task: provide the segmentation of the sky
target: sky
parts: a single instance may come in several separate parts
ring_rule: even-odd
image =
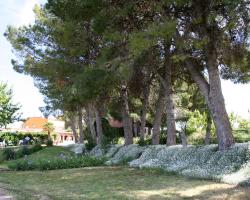
[[[11,59],[15,58],[11,50],[11,46],[8,42],[3,35],[6,29],[7,25],[10,25],[18,27],[19,26],[31,24],[34,22],[34,18],[33,9],[35,4],[45,3],[46,0],[0,0],[0,82],[5,82],[12,87],[13,91],[13,101],[22,105],[21,111],[24,118],[29,117],[42,116],[42,114],[39,110],[39,107],[44,106],[43,97],[35,86],[31,77],[15,72],[12,67],[11,63]],[[232,112],[245,118],[250,119],[250,84],[234,84],[229,81],[222,81],[222,87],[225,100],[226,106],[228,112]]]

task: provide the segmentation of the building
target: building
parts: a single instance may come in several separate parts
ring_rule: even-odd
[[[48,122],[48,119],[40,117],[29,117],[31,118],[27,118],[27,119],[22,125],[22,129],[26,131],[27,132],[41,132],[43,130],[43,126]]]
[[[21,129],[17,130],[19,131],[26,132],[42,132],[43,130],[43,126],[48,122],[52,123],[53,124],[55,129],[54,132],[55,134],[53,135],[52,133],[52,140],[53,138],[55,145],[60,144],[66,142],[74,141],[75,140],[72,132],[68,131],[65,130],[65,122],[61,120],[59,120],[52,118],[47,119],[42,117],[30,117],[23,123]]]

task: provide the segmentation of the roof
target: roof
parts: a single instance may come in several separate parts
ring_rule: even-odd
[[[44,124],[48,122],[49,121],[45,118],[39,117],[31,117],[29,118],[23,123],[22,128],[27,129],[43,129]]]

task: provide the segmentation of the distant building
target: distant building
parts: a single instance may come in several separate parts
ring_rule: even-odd
[[[23,123],[22,128],[24,130],[28,132],[41,132],[43,130],[43,126],[48,122],[48,119],[40,117],[29,117],[31,118],[27,118],[27,120]]]
[[[58,144],[75,140],[72,132],[68,131],[65,130],[65,122],[60,120],[50,118],[48,119],[41,117],[29,117],[22,125],[21,129],[17,130],[19,131],[26,132],[42,132],[43,130],[43,126],[48,122],[49,122],[53,124],[55,129],[54,132],[55,133],[56,133],[55,137],[52,137],[54,141],[55,144]]]

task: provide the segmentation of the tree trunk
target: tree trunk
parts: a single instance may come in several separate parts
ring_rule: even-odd
[[[225,107],[224,100],[221,88],[221,84],[220,80],[219,71],[218,67],[215,64],[214,66],[212,61],[209,61],[208,63],[209,85],[208,83],[202,74],[195,68],[191,62],[186,62],[186,66],[190,73],[192,77],[198,86],[202,94],[205,98],[206,102],[208,106],[214,122],[215,124],[216,130],[219,146],[219,150],[223,150],[228,148],[234,144],[234,140],[233,138],[231,126],[229,120]]]
[[[172,87],[172,67],[170,63],[168,62],[166,62],[165,67],[165,81],[166,99],[166,105],[167,123],[167,146],[175,145],[176,143],[176,129],[175,122],[174,103],[174,97]],[[168,59],[167,57],[166,59]]]
[[[75,120],[74,121],[73,117],[70,117],[69,121],[70,119],[70,126],[73,133],[74,139],[75,139],[75,143],[79,142],[78,141],[78,137],[76,129]]]
[[[210,113],[208,111],[207,116],[207,123],[206,132],[205,141],[205,145],[209,145],[210,144],[211,136],[211,131],[212,121]]]
[[[88,104],[87,114],[87,118],[88,126],[92,139],[95,144],[97,143],[96,133],[94,124],[95,120],[94,117],[94,113],[93,109],[94,109],[92,104]]]
[[[161,86],[158,98],[156,105],[156,109],[155,116],[153,124],[152,144],[155,145],[159,144],[160,136],[160,130],[162,118],[163,113],[165,104],[165,100],[166,100],[164,88],[161,84]]]
[[[83,116],[81,108],[78,110],[78,119],[79,133],[79,137],[80,135],[79,140],[80,143],[84,143],[84,138],[83,125],[83,121],[82,123],[83,119]]]
[[[228,115],[226,111],[223,94],[222,95],[221,83],[218,66],[215,65],[215,61],[212,61],[217,58],[215,57],[214,59],[214,53],[210,55],[212,58],[208,60],[208,64],[209,86],[209,90],[210,110],[212,114],[216,128],[217,136],[219,145],[219,149],[222,150],[226,149],[230,147],[234,144],[234,139],[232,134],[232,130]]]
[[[51,140],[51,134],[49,130],[48,133],[48,139]]]
[[[123,86],[121,93],[122,103],[122,111],[123,125],[125,141],[125,145],[133,144],[133,140],[132,127],[131,119],[129,115],[129,111],[128,98],[126,86]]]
[[[185,147],[187,146],[187,138],[185,132],[182,131],[179,133],[181,138],[182,146]]]
[[[134,122],[132,123],[134,136],[137,137],[138,135],[138,126],[137,122],[132,121]]]
[[[140,134],[140,140],[144,141],[145,134],[146,118],[147,111],[149,102],[149,95],[150,89],[149,84],[144,88],[143,89],[143,101],[142,110],[141,119]]]
[[[98,138],[97,140],[97,144],[101,144],[102,143],[103,133],[102,123],[102,119],[99,108],[98,109],[98,105],[95,110],[96,120],[96,124],[97,138]]]

